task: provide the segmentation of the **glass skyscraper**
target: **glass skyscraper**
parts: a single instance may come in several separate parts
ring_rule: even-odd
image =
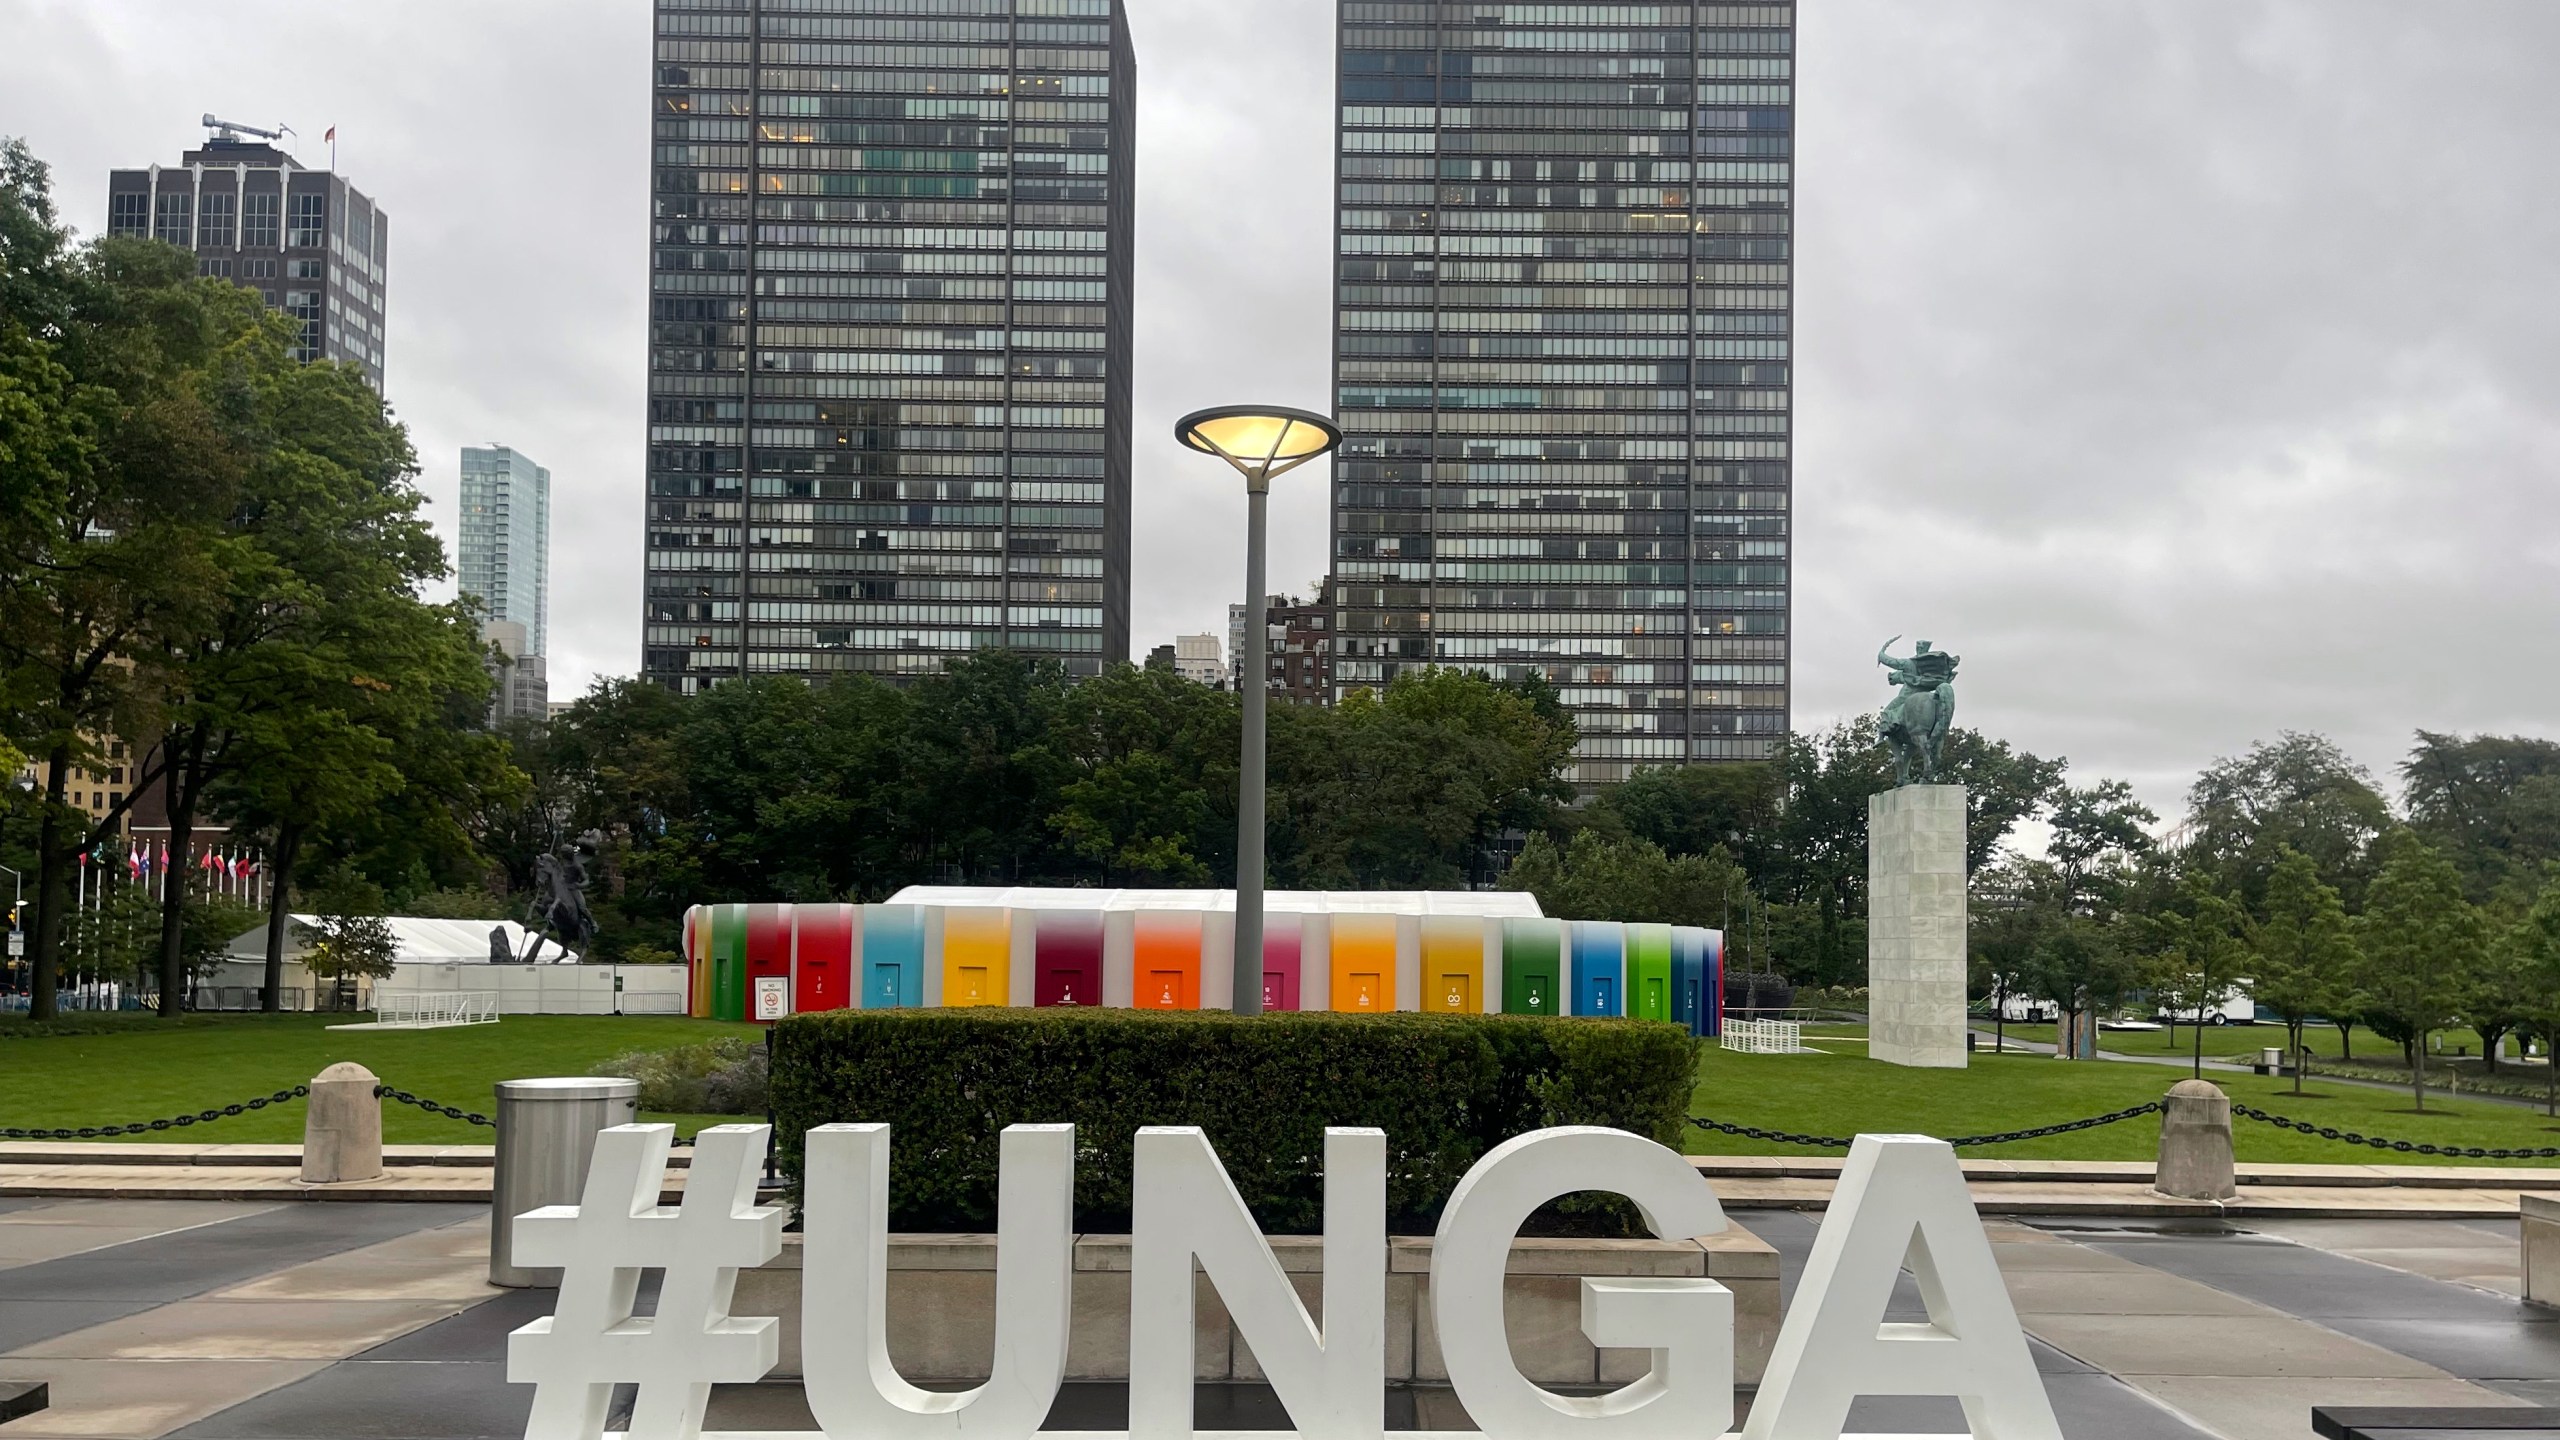
[[[1337,694],[1430,663],[1549,677],[1573,711],[1584,735],[1572,777],[1584,787],[1621,779],[1637,765],[1763,758],[1788,728],[1793,7],[1788,4],[1450,3],[1446,0],[1342,0],[1340,6],[1336,399],[1346,437],[1336,467],[1333,531]]]
[[[524,628],[524,654],[547,657],[549,471],[508,446],[463,447],[460,462],[457,580],[460,593],[481,599],[489,621],[520,623]]]
[[[1008,645],[1088,675],[1127,657],[1134,51],[1119,0],[656,0],[654,203],[644,674],[685,692],[738,673],[916,675],[983,646]]]

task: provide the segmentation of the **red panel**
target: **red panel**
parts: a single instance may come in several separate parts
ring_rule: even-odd
[[[849,905],[801,905],[794,909],[795,947],[792,1009],[797,1013],[847,1008],[855,1003],[853,968],[854,929],[859,910]]]
[[[1302,972],[1302,917],[1289,915],[1267,917],[1263,946],[1263,1010],[1268,1011],[1294,1011],[1300,1008],[1300,984]]]
[[[781,978],[787,986],[791,971],[791,906],[776,904],[754,904],[746,907],[746,955],[748,982],[747,1018],[755,1018],[756,981],[765,978]]]
[[[1104,946],[1104,916],[1098,912],[1046,912],[1036,919],[1035,1006],[1091,1006],[1101,1004],[1102,961]]]

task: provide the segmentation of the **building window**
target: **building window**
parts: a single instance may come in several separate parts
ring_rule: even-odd
[[[116,236],[145,237],[149,234],[149,213],[150,197],[144,192],[128,192],[112,195],[109,222],[109,234]]]
[[[183,246],[191,245],[191,225],[192,195],[183,191],[162,193],[158,198],[155,237],[166,242]]]
[[[319,248],[324,242],[326,211],[326,196],[318,193],[304,193],[290,196],[290,216],[287,248]]]
[[[286,279],[325,279],[325,261],[318,258],[296,258],[285,261]]]
[[[273,193],[249,193],[243,199],[242,244],[248,248],[276,248],[278,241],[278,196]]]
[[[201,198],[199,208],[199,247],[204,248],[228,248],[234,245],[235,217],[235,196],[229,193],[207,192]]]
[[[294,351],[294,358],[303,362],[315,361],[320,358],[323,311],[321,293],[314,291],[287,291],[283,310],[301,324],[300,340]]]

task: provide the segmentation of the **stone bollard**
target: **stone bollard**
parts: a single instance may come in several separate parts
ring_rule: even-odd
[[[2230,1106],[2227,1095],[2211,1082],[2190,1078],[2175,1084],[2167,1093],[2162,1121],[2154,1190],[2168,1198],[2219,1202],[2237,1197]]]
[[[381,1107],[376,1093],[379,1079],[365,1067],[351,1062],[338,1062],[310,1081],[301,1175],[304,1183],[331,1184],[374,1180],[383,1176]]]

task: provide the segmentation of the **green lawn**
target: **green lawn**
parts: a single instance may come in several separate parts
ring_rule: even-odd
[[[586,1073],[598,1062],[626,1050],[664,1048],[756,1027],[660,1017],[510,1017],[497,1025],[424,1032],[331,1032],[331,1016],[194,1017],[176,1029],[143,1017],[115,1017],[96,1033],[7,1039],[0,1019],[0,1125],[38,1127],[117,1123],[217,1106],[291,1086],[339,1059],[361,1062],[392,1085],[463,1108],[486,1112],[497,1079]],[[2158,1098],[2180,1075],[2170,1067],[1977,1054],[1965,1071],[1889,1069],[1868,1059],[1859,1026],[1814,1026],[1807,1035],[1828,1054],[1748,1057],[1703,1046],[1693,1112],[1756,1127],[1832,1135],[1894,1130],[1950,1136],[2019,1128],[2087,1116]],[[2303,1098],[2290,1095],[2287,1081],[2220,1073],[2213,1078],[2240,1099],[2283,1114],[2372,1134],[2450,1144],[2516,1148],[2560,1144],[2560,1124],[2515,1107],[2431,1099],[2425,1115],[2413,1113],[2405,1094],[2313,1082]],[[1976,1157],[2148,1159],[2157,1147],[2157,1120],[2146,1117],[2091,1131],[1966,1151]],[[2423,1163],[2425,1158],[2344,1145],[2241,1120],[2236,1135],[2241,1160]],[[133,1138],[219,1142],[292,1142],[301,1138],[302,1106],[295,1102],[208,1125]],[[386,1138],[396,1143],[488,1143],[490,1131],[391,1104],[385,1110]],[[1688,1148],[1701,1153],[1818,1155],[1826,1152],[1694,1131]],[[717,1117],[650,1117],[675,1119],[687,1133]]]
[[[2207,1060],[2253,1061],[2262,1047],[2285,1047],[2287,1034],[2280,1024],[2203,1026],[2202,1053]],[[2196,1049],[2196,1027],[2180,1025],[2173,1041],[2169,1030],[2137,1031],[2101,1030],[2098,1042],[2102,1050],[2120,1054],[2191,1056]],[[2400,1046],[2359,1025],[2353,1030],[2352,1053],[2356,1059],[2398,1063]],[[2304,1041],[2317,1058],[2338,1058],[2341,1049],[2337,1029],[2324,1024],[2306,1027]],[[2474,1057],[2482,1053],[2478,1035],[2466,1028],[2439,1032],[2444,1054],[2450,1055],[2459,1049]],[[2012,1022],[2003,1027],[2007,1039],[2053,1044],[2055,1025]],[[1971,1023],[1988,1033],[1989,1021],[1977,1018]]]
[[[2094,1115],[2157,1099],[2182,1076],[2168,1067],[2100,1061],[2059,1061],[2047,1056],[1975,1054],[1966,1070],[1889,1069],[1866,1058],[1866,1046],[1843,1041],[1855,1029],[1809,1026],[1808,1043],[1829,1047],[1820,1055],[1764,1056],[1730,1054],[1710,1041],[1703,1047],[1691,1113],[1758,1128],[1837,1136],[1866,1131],[1959,1136],[2030,1127]],[[2520,1108],[2430,1098],[2425,1114],[2414,1113],[2406,1094],[2311,1081],[2298,1098],[2287,1080],[2221,1073],[2209,1077],[2238,1100],[2279,1114],[2362,1133],[2441,1144],[2506,1148],[2560,1146],[2560,1124]],[[2148,1116],[2069,1135],[1966,1149],[1969,1157],[2117,1160],[2151,1158],[2157,1150],[2158,1120]],[[2241,1161],[2344,1163],[2487,1163],[2378,1151],[2236,1119],[2235,1146]],[[1694,1153],[1820,1155],[1836,1153],[1693,1130],[1687,1148]]]
[[[511,1016],[496,1024],[435,1031],[329,1031],[327,1025],[361,1017],[312,1015],[195,1017],[174,1030],[140,1015],[115,1017],[97,1033],[19,1038],[4,1035],[16,1019],[0,1019],[0,1125],[29,1128],[124,1123],[219,1106],[289,1087],[344,1059],[362,1063],[389,1085],[469,1111],[489,1113],[498,1079],[586,1074],[598,1063],[625,1051],[667,1048],[723,1034],[754,1033],[755,1026],[666,1017]],[[295,1102],[198,1126],[125,1138],[146,1142],[299,1142],[304,1106]],[[491,1131],[386,1101],[384,1138],[391,1143],[489,1143]],[[717,1117],[651,1117],[676,1119],[686,1133]]]

